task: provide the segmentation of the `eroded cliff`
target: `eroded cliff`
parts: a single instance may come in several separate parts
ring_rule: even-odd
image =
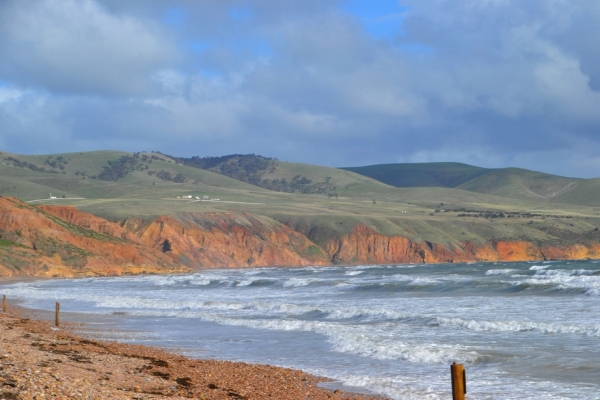
[[[42,209],[34,207],[14,198],[0,196],[0,276],[59,276],[64,277],[131,274],[146,273],[171,273],[189,271],[187,267],[179,265],[163,254],[143,245],[109,233],[119,233],[106,228],[108,224],[90,225],[93,229],[88,229],[61,218],[51,212],[64,215],[69,214],[73,217],[77,214],[81,214],[80,222],[84,221],[88,223],[96,218],[88,214],[80,213],[71,207],[63,210],[58,207]]]
[[[235,212],[195,213],[179,213],[147,220],[131,218],[116,223],[79,211],[72,207],[46,206],[34,207],[13,198],[2,197],[0,201],[0,276],[22,275],[43,276],[71,276],[182,272],[190,269],[283,266],[287,267],[367,264],[440,263],[486,261],[522,261],[568,259],[600,259],[600,232],[593,231],[593,235],[581,236],[555,228],[544,233],[554,240],[493,239],[461,240],[450,237],[443,243],[423,239],[401,221],[396,221],[406,234],[390,234],[357,221],[344,219],[345,227],[339,228],[338,222],[328,224],[320,218],[307,222],[279,222],[269,217]]]
[[[176,261],[195,268],[233,268],[248,267],[330,265],[331,261],[322,250],[303,235],[268,217],[241,213],[223,212],[225,213],[185,213],[159,217],[149,222],[136,219],[123,220],[123,227],[137,236],[146,245],[170,255]]]
[[[456,240],[444,245],[423,240],[419,241],[414,241],[402,236],[385,235],[373,229],[357,223],[349,233],[337,234],[330,231],[324,235],[317,227],[302,225],[291,225],[295,229],[305,234],[324,250],[333,263],[345,265],[362,264],[432,263],[441,263],[487,261],[517,261],[558,260],[563,259],[576,260],[595,259],[600,258],[600,242],[552,244],[538,243],[533,241],[517,240],[490,240],[483,243],[476,243]]]

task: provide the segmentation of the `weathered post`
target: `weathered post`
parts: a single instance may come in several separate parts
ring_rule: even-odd
[[[60,324],[60,303],[58,302],[56,302],[55,323],[55,325],[58,327]]]
[[[451,378],[452,386],[453,400],[465,400],[465,394],[467,393],[466,386],[466,375],[464,367],[462,364],[457,364],[455,361],[451,366]]]
[[[5,293],[3,296],[3,313],[6,313],[7,311],[7,301]]]

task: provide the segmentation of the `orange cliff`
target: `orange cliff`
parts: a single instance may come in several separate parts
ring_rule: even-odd
[[[36,207],[39,209],[81,227],[89,229],[102,234],[124,239],[141,245],[141,241],[134,235],[128,232],[118,224],[104,219],[91,214],[82,212],[71,206],[60,206],[43,205]]]
[[[573,260],[595,259],[600,258],[600,243],[566,245],[561,247],[538,245],[532,242],[524,241],[491,241],[485,244],[477,244],[466,241],[458,241],[446,246],[426,241],[414,242],[404,236],[386,236],[366,226],[358,224],[348,233],[340,235],[331,234],[327,235],[320,235],[320,239],[312,238],[310,232],[315,227],[299,226],[291,227],[305,233],[323,248],[328,257],[336,264],[350,265],[361,264],[434,263],[470,262],[479,261],[527,261],[568,259]]]
[[[170,216],[161,216],[150,222],[146,222],[135,219],[129,219],[123,222],[123,227],[138,236],[143,243],[151,247],[165,252],[175,260],[196,269],[205,268],[231,268],[250,267],[330,265],[331,261],[322,250],[303,235],[268,217],[243,213],[223,212],[221,213],[183,213]]]
[[[443,245],[426,241],[414,241],[402,236],[388,236],[360,224],[355,225],[348,233],[330,231],[318,225],[286,225],[264,216],[231,212],[205,213],[182,213],[169,216],[161,216],[149,221],[131,218],[117,224],[79,211],[72,207],[40,206],[39,212],[61,218],[72,224],[135,246],[140,255],[150,253],[159,260],[167,260],[171,265],[182,264],[194,269],[213,268],[233,268],[279,266],[293,267],[314,265],[323,266],[334,264],[348,265],[365,264],[440,263],[486,261],[525,261],[563,259],[581,259],[600,258],[600,243],[554,245],[550,246],[527,241],[498,240],[481,243],[458,241]],[[18,242],[30,247],[32,243],[23,240]]]
[[[111,233],[119,233],[108,228],[93,216],[79,212],[71,207],[61,211],[56,207],[44,209],[34,207],[14,198],[0,196],[0,276],[34,276],[59,277],[96,276],[147,273],[171,273],[189,271],[187,267],[178,265],[162,253],[125,239],[120,234],[114,237]],[[60,214],[81,215],[81,220],[95,221],[99,224],[91,224],[89,229],[71,223],[49,212],[54,211]]]

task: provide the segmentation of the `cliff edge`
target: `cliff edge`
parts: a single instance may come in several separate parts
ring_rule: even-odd
[[[33,276],[56,277],[100,276],[147,273],[173,273],[190,271],[188,267],[175,263],[171,258],[140,243],[129,240],[126,232],[112,231],[110,223],[91,224],[90,221],[102,222],[90,214],[81,213],[71,207],[37,208],[12,197],[0,197],[0,276]],[[89,228],[72,223],[55,215],[81,215],[81,221],[88,221]]]

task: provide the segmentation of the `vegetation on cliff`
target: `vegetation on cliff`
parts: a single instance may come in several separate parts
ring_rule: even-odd
[[[184,272],[187,268],[176,264],[162,254],[125,238],[101,232],[101,229],[89,229],[60,218],[50,212],[55,209],[43,210],[9,197],[0,197],[0,276],[24,275],[29,276],[72,276],[115,275],[137,273],[151,273]],[[84,218],[91,219],[91,217],[81,213]]]
[[[266,189],[280,192],[309,194],[314,193],[331,193],[336,190],[336,186],[330,183],[331,177],[326,177],[321,181],[314,182],[313,180],[305,176],[299,174],[292,177],[291,179],[284,177],[280,179],[276,177],[270,179],[264,177],[275,173],[279,164],[277,159],[265,157],[253,154],[244,155],[236,154],[219,157],[196,157],[187,158],[168,156],[176,161],[185,165],[197,168],[213,171],[235,179],[255,185]]]

